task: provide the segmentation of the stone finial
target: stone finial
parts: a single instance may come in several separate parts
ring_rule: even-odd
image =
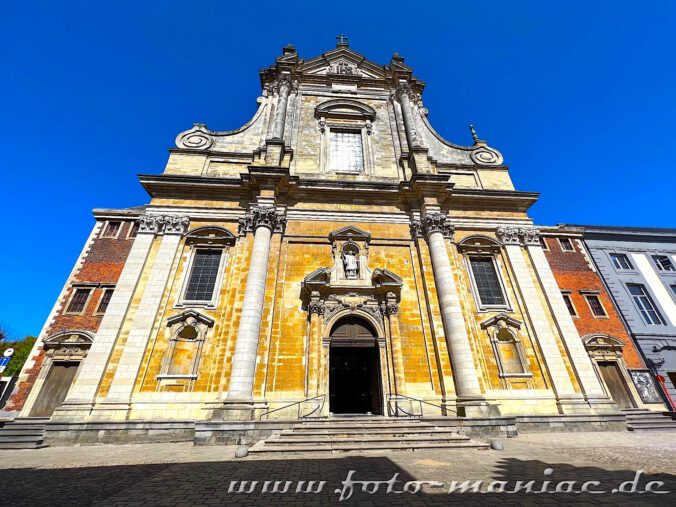
[[[340,48],[341,47],[349,47],[348,38],[342,34],[338,35],[340,36],[336,36],[337,42],[336,47]]]
[[[470,124],[469,127],[473,140],[475,146],[481,142],[473,124]]]

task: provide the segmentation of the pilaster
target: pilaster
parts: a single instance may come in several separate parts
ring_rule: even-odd
[[[138,308],[135,314],[124,349],[113,378],[110,389],[104,404],[111,403],[121,404],[130,403],[134,385],[138,376],[140,365],[154,326],[157,320],[158,311],[161,303],[182,236],[187,230],[189,223],[188,217],[174,216],[165,216],[162,240],[154,262]]]
[[[112,297],[87,357],[83,362],[63,404],[54,414],[53,420],[65,420],[75,417],[87,417],[90,412],[101,381],[120,330],[125,319],[132,299],[156,234],[160,231],[163,225],[162,217],[146,214],[139,217],[139,229],[115,288]]]

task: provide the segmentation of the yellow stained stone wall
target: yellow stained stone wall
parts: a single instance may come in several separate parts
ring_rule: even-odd
[[[310,354],[321,354],[323,350],[310,350],[310,332],[308,311],[302,307],[301,282],[316,268],[333,266],[333,255],[328,233],[348,225],[357,225],[372,235],[368,250],[369,269],[386,268],[403,279],[398,317],[403,377],[398,379],[399,393],[432,400],[455,395],[452,366],[441,320],[430,256],[426,241],[412,239],[407,224],[289,220],[285,235],[275,234],[272,240],[253,396],[271,403],[286,403],[307,397],[320,370],[309,372]],[[235,245],[227,248],[225,269],[216,308],[197,308],[199,312],[213,319],[216,323],[208,332],[201,354],[197,378],[191,386],[175,385],[158,379],[170,339],[167,319],[186,310],[180,306],[181,291],[192,247],[184,244],[180,247],[143,360],[135,388],[136,395],[147,401],[152,393],[187,392],[199,397],[218,401],[227,392],[232,359],[234,352],[253,236],[238,237]],[[532,390],[542,393],[550,392],[551,385],[543,369],[539,350],[508,264],[499,255],[498,263],[512,309],[510,315],[523,323],[519,335],[532,378],[522,382],[509,383],[500,378],[496,359],[488,332],[481,328],[481,323],[497,313],[480,311],[474,298],[464,256],[450,241],[448,248],[482,390],[486,392]],[[156,239],[149,257],[131,307],[99,391],[99,400],[106,395],[152,265],[159,243]],[[207,225],[224,226],[236,234],[236,223],[191,223],[191,229]],[[456,242],[478,232],[457,230]]]

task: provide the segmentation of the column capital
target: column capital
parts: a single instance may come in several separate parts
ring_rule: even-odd
[[[248,232],[255,232],[258,227],[265,227],[269,229],[273,232],[284,232],[286,225],[286,217],[277,211],[276,207],[264,206],[253,206],[239,222],[240,235],[244,235]]]
[[[144,213],[143,215],[139,216],[138,221],[139,225],[138,234],[156,234],[160,233],[163,229],[164,225],[164,217],[159,215],[151,215]]]
[[[540,232],[537,228],[527,227],[502,226],[497,228],[496,233],[499,240],[505,245],[530,246],[540,246]]]
[[[182,235],[186,233],[188,229],[190,221],[189,216],[177,216],[169,215],[163,217],[164,221],[164,234],[175,234]]]
[[[442,233],[444,237],[452,239],[454,232],[454,227],[451,223],[450,219],[444,214],[439,212],[432,212],[426,214],[421,220],[413,219],[410,225],[411,233],[414,238],[422,237],[423,235],[429,237],[430,234],[438,232]]]

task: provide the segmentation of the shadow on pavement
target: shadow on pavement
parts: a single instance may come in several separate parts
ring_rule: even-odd
[[[99,505],[227,505],[231,504],[260,505],[321,505],[342,503],[348,505],[442,505],[453,503],[468,505],[616,504],[625,505],[675,505],[676,493],[664,494],[571,494],[480,493],[462,492],[459,483],[456,492],[448,494],[452,481],[469,481],[467,488],[482,477],[447,477],[449,472],[439,468],[439,476],[415,477],[386,457],[360,456],[322,459],[318,458],[281,460],[247,459],[233,461],[143,465],[128,465],[59,469],[8,469],[0,471],[0,505],[15,506],[55,505],[62,506]],[[575,486],[565,482],[561,488],[579,490],[585,481],[599,481],[588,486],[592,490],[610,490],[636,478],[635,471],[545,463],[540,461],[505,458],[498,460],[491,476],[492,481],[505,481],[504,491],[514,491],[517,481],[534,481],[530,489],[540,491],[545,480],[550,480],[549,490],[553,490],[560,481],[575,481]],[[642,474],[636,484],[642,492],[650,481],[662,481],[664,485],[651,484],[654,490],[676,492],[676,476],[668,474]],[[342,484],[353,469],[352,481],[384,481],[378,484],[354,482],[351,489]],[[300,490],[319,488],[319,481],[326,481],[318,494],[297,492],[301,480]],[[288,489],[286,493],[271,493],[276,481],[283,481],[276,485],[278,490]],[[436,481],[444,485],[420,484],[409,481]],[[484,481],[480,488],[485,491],[490,482]],[[548,468],[554,469],[549,477],[543,472]],[[345,498],[351,491],[351,496],[340,503],[341,492]],[[317,481],[312,486],[306,481]],[[397,473],[396,482],[391,480]]]

